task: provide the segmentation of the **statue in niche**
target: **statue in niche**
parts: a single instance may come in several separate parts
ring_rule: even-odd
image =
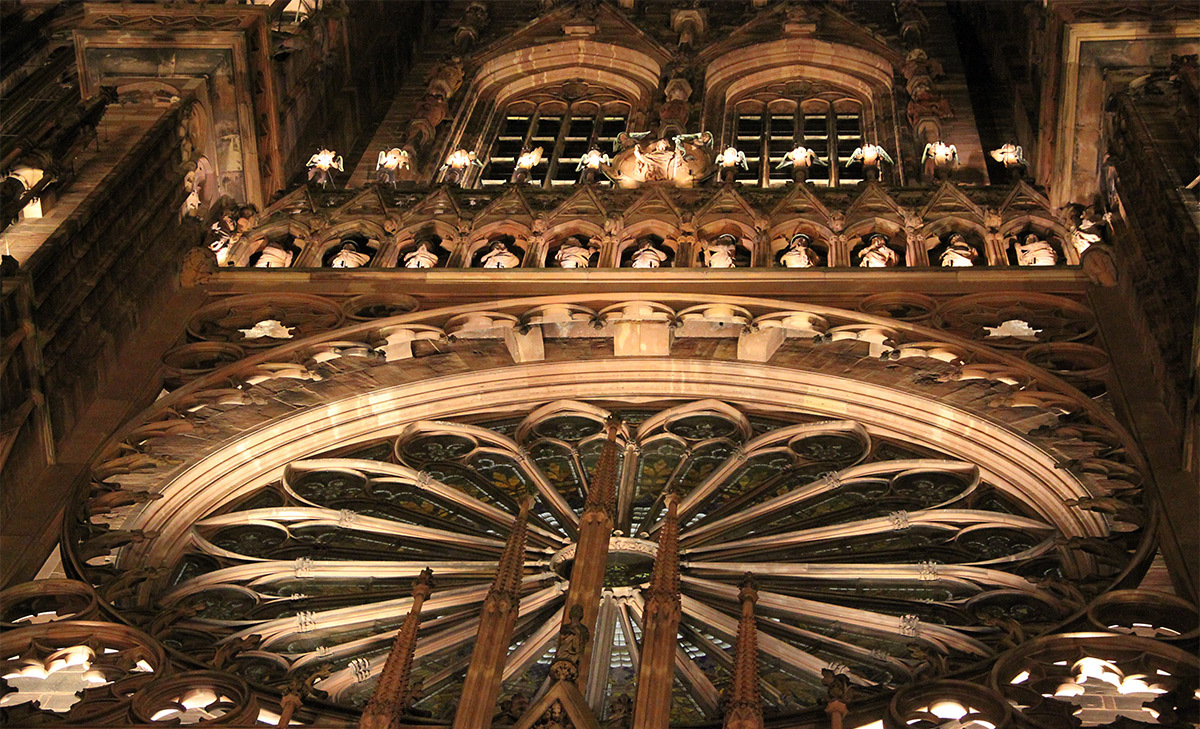
[[[636,249],[631,257],[631,267],[636,268],[658,268],[667,258],[667,254],[656,247],[653,240],[649,238],[643,238],[638,241]]]
[[[294,252],[288,249],[281,244],[273,242],[269,242],[262,250],[254,267],[266,268],[279,267],[286,267],[290,266],[294,258]]]
[[[1050,266],[1058,264],[1058,254],[1048,242],[1039,238],[1036,233],[1028,233],[1023,237],[1023,242],[1018,242],[1014,237],[1011,244],[1016,254],[1019,266]]]
[[[702,251],[704,265],[709,268],[732,268],[736,267],[735,259],[737,247],[737,239],[734,235],[726,233],[719,236],[712,241],[706,243]]]
[[[948,247],[940,253],[939,264],[944,267],[970,267],[975,265],[976,252],[961,233],[954,233],[949,236]]]
[[[494,240],[490,245],[490,250],[480,260],[483,268],[504,269],[517,267],[521,260],[510,250],[505,242],[501,240]]]
[[[1094,205],[1084,206],[1074,204],[1069,206],[1066,211],[1071,222],[1071,237],[1073,246],[1080,255],[1092,245],[1103,242],[1104,228],[1111,224],[1112,214],[1106,213],[1100,214]]]
[[[330,265],[333,268],[355,268],[365,266],[370,260],[371,256],[367,253],[359,251],[358,245],[352,241],[346,241],[342,244],[341,248],[333,258]]]
[[[403,266],[406,268],[416,269],[431,268],[435,267],[438,261],[438,257],[431,249],[430,241],[426,240],[421,240],[416,249],[406,254],[403,259]]]
[[[799,233],[792,236],[785,251],[780,258],[782,265],[789,268],[808,268],[817,266],[817,256],[809,245],[811,238],[807,234]]]
[[[896,252],[888,246],[888,238],[882,234],[874,233],[868,239],[868,245],[858,253],[860,267],[896,267],[899,262]]]
[[[556,252],[555,260],[561,268],[589,268],[590,260],[595,247],[585,236],[575,236],[566,240]]]

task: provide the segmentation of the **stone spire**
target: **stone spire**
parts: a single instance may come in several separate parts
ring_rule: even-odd
[[[422,606],[432,591],[432,570],[427,567],[419,575],[412,588],[413,603],[398,632],[379,678],[374,692],[360,718],[359,729],[396,729],[401,723],[401,715],[407,708],[409,682],[414,656]]]
[[[649,586],[644,593],[643,637],[636,703],[632,729],[667,729],[670,717],[677,646],[678,627],[681,615],[680,577],[678,554],[678,493],[671,491],[666,496],[667,511],[659,535],[658,548]]]
[[[736,642],[735,661],[731,694],[726,711],[724,729],[763,729],[762,709],[757,658],[757,632],[754,606],[758,598],[757,586],[751,574],[747,573],[741,583],[739,593],[741,612]]]
[[[614,416],[610,416],[607,423],[607,439],[600,454],[580,519],[579,534],[569,590],[563,612],[563,629],[572,624],[572,613],[578,605],[583,612],[576,624],[583,627],[589,635],[594,633],[598,615],[607,561],[608,548],[615,521],[618,456],[617,436],[621,422]],[[587,641],[577,659],[578,671],[576,683],[582,691],[586,689],[593,644]]]
[[[483,602],[479,630],[461,695],[470,699],[461,702],[454,720],[453,729],[486,729],[490,726],[500,692],[503,672],[520,604],[528,516],[534,499],[528,494],[522,502],[520,510],[501,556],[495,578]]]

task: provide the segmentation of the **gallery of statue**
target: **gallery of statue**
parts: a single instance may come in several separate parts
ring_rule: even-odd
[[[1200,258],[1200,23],[1194,3],[1145,0],[309,0],[59,2],[3,0],[0,4],[0,238],[3,242],[0,383],[0,723],[13,727],[281,726],[478,729],[1055,729],[1200,726],[1198,349]]]

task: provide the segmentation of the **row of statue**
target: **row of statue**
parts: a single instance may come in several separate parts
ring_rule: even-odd
[[[702,244],[700,250],[700,267],[716,269],[744,267],[750,255],[735,235],[726,233]],[[887,268],[903,266],[902,247],[894,246],[885,234],[869,234],[852,255],[857,266],[867,268]],[[951,233],[942,245],[931,241],[930,250],[935,259],[934,264],[943,267],[969,267],[979,265],[984,256],[960,233]],[[1051,266],[1059,263],[1060,257],[1054,246],[1034,233],[1008,239],[1018,266]],[[594,267],[600,245],[584,235],[567,238],[552,254],[553,265],[564,269],[576,269]],[[799,233],[794,235],[776,257],[777,266],[800,269],[819,267],[825,257],[808,234]],[[664,245],[649,237],[642,237],[623,258],[621,266],[644,269],[669,266],[673,253]],[[334,268],[356,268],[368,265],[378,241],[344,240],[333,254],[326,256],[325,265]],[[519,267],[522,262],[519,246],[500,238],[490,242],[482,253],[475,256],[473,266],[482,268],[507,269]],[[291,266],[300,249],[291,242],[275,241],[267,243],[258,253],[253,266],[263,268]],[[413,250],[401,254],[401,267],[412,269],[436,268],[445,257],[438,254],[439,245],[434,239],[422,239]]]

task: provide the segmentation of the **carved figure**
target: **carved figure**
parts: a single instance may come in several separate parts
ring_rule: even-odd
[[[926,144],[922,154],[922,165],[931,159],[935,166],[941,167],[946,166],[956,166],[960,163],[956,147],[952,144],[948,145],[939,141]]]
[[[267,268],[274,267],[287,267],[291,265],[294,257],[294,253],[278,243],[270,242],[263,248],[257,261],[255,267]]]
[[[521,260],[513,253],[509,249],[506,243],[501,240],[495,240],[490,245],[490,250],[480,260],[483,268],[505,269],[517,267]]]
[[[576,236],[567,240],[558,250],[555,256],[555,260],[561,268],[588,268],[594,247],[584,236]]]
[[[971,267],[975,264],[976,253],[973,247],[968,243],[963,235],[958,233],[952,233],[949,239],[948,246],[941,254],[939,258],[940,265],[944,267]]]
[[[1027,167],[1027,162],[1023,155],[1023,151],[1022,147],[1011,143],[1007,143],[998,148],[989,152],[990,156],[995,160],[1003,164],[1006,168]]]
[[[1017,243],[1014,238],[1012,244],[1016,253],[1019,265],[1026,266],[1043,266],[1054,265],[1058,263],[1058,254],[1050,244],[1033,233],[1025,234],[1024,243]]]
[[[343,159],[334,151],[323,148],[311,156],[306,165],[309,169],[308,180],[324,188],[332,181],[332,169],[343,172]]]
[[[868,246],[858,253],[860,267],[896,267],[899,262],[896,252],[887,245],[888,241],[885,235],[875,233],[868,238]]]
[[[805,180],[809,170],[815,163],[828,164],[827,160],[820,158],[814,150],[801,146],[797,146],[785,154],[775,169],[782,169],[792,166],[794,179],[798,182]]]
[[[1072,244],[1080,255],[1092,245],[1103,242],[1105,227],[1111,224],[1112,213],[1099,214],[1094,205],[1082,206],[1076,204],[1068,206],[1067,213],[1072,225]]]
[[[839,701],[848,704],[852,698],[853,690],[847,675],[843,673],[839,673],[830,668],[821,668],[821,683],[826,689],[826,701]]]
[[[737,244],[737,238],[731,234],[722,234],[714,240],[707,243],[702,250],[704,265],[709,268],[732,268],[736,266],[735,259]]]
[[[816,266],[817,258],[815,254],[809,246],[811,239],[808,235],[800,233],[793,235],[780,259],[784,267],[793,268],[807,268]]]
[[[848,163],[860,162],[867,167],[878,167],[882,161],[892,164],[895,163],[883,148],[877,145],[869,144],[864,144],[854,150],[849,159]]]
[[[608,165],[611,161],[611,157],[594,148],[582,156],[577,164],[576,171],[581,171],[585,169],[597,169],[602,165]]]
[[[617,145],[623,150],[612,161],[611,168],[605,172],[622,187],[635,187],[645,182],[658,181],[670,182],[679,187],[689,187],[712,172],[714,156],[711,146],[713,139],[711,132],[677,135],[673,137],[654,140],[643,139],[650,133],[628,134],[623,132],[618,137]]]
[[[518,168],[530,169],[538,164],[542,161],[544,152],[543,147],[539,146],[535,148],[523,150],[515,163]]]
[[[427,77],[427,92],[448,99],[456,92],[461,85],[464,76],[462,60],[457,56],[449,56],[434,66]]]
[[[438,261],[438,256],[432,251],[428,241],[421,241],[418,245],[416,249],[406,254],[403,259],[403,264],[405,268],[431,268],[435,267]]]
[[[574,604],[571,609],[567,621],[560,630],[554,661],[551,666],[551,673],[557,680],[573,680],[578,674],[579,660],[585,651],[590,638],[590,630],[582,624],[583,606],[579,604]]]
[[[370,260],[371,256],[367,253],[359,251],[357,244],[352,241],[348,241],[342,244],[341,250],[333,257],[330,266],[333,268],[356,268],[366,265]]]
[[[602,729],[629,729],[632,723],[634,702],[632,697],[627,694],[620,694],[612,699],[608,717],[602,724]]]
[[[405,150],[398,148],[393,148],[386,151],[380,151],[377,162],[376,173],[376,181],[381,184],[389,184],[395,186],[402,171],[411,170],[411,161],[409,153]]]
[[[656,247],[652,239],[648,238],[643,238],[638,242],[637,247],[631,257],[631,267],[636,268],[658,268],[667,258],[667,254]]]

